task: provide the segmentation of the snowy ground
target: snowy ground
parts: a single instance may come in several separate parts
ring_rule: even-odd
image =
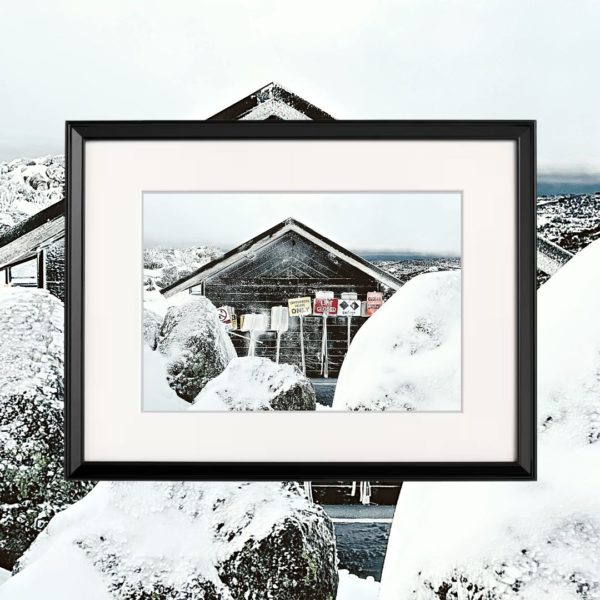
[[[337,598],[336,600],[376,600],[378,597],[380,584],[374,581],[373,578],[362,579],[344,570],[340,570],[339,573],[340,578],[339,583]]]

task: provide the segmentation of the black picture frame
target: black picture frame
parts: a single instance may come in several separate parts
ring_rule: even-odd
[[[416,481],[433,480],[534,480],[536,476],[536,168],[536,121],[338,121],[79,121],[66,123],[66,324],[65,347],[66,368],[65,381],[65,474],[68,479],[87,480],[296,480],[319,481],[342,480]],[[213,140],[507,140],[516,142],[516,200],[517,206],[516,275],[517,341],[516,346],[517,396],[517,460],[509,462],[412,462],[356,463],[273,462],[263,463],[229,462],[93,462],[84,460],[84,339],[85,327],[84,300],[85,274],[84,270],[85,158],[86,142],[99,140],[122,141]]]

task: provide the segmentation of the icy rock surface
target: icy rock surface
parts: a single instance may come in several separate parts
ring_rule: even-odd
[[[398,410],[403,411],[460,410],[461,394],[461,271],[444,271],[421,274],[413,278],[392,296],[362,327],[353,340],[341,369],[334,397],[333,408],[337,410]]]
[[[296,483],[159,483],[105,482],[98,485],[86,498],[57,516],[20,561],[18,573],[0,588],[0,599],[80,600],[82,588],[86,598],[118,598],[122,600],[335,600],[338,582],[332,523],[322,508],[307,500]],[[78,589],[72,582],[84,577],[86,582]]]
[[[194,401],[191,410],[232,410],[236,411],[253,410],[316,410],[315,391],[310,381],[295,365],[285,364],[278,364],[266,358],[254,357],[241,357],[233,360],[220,375],[208,383]]]
[[[16,159],[9,162],[0,162],[0,234],[48,206],[61,200],[63,196],[64,176],[64,157],[60,155],[42,157],[34,159]]]
[[[83,496],[91,486],[63,480],[63,342],[63,304],[44,290],[8,288],[0,291],[0,566],[10,568],[55,514]]]
[[[600,242],[596,241],[570,260],[538,292],[538,481],[526,483],[406,483],[401,493],[392,530],[382,581],[380,600],[414,599],[423,600],[541,600],[600,600],[600,440],[598,433],[600,406],[600,321],[597,316],[600,303]]]
[[[143,336],[145,344],[152,350],[157,350],[160,331],[163,319],[156,313],[144,307],[143,316]]]
[[[193,296],[186,303],[169,308],[161,328],[158,344],[159,351],[167,357],[167,380],[172,389],[185,400],[191,403],[209,381],[219,375],[236,355],[233,345],[219,319],[216,308],[207,298],[200,296]]]

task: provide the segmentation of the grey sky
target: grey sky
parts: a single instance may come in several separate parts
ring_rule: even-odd
[[[150,193],[144,195],[144,243],[145,247],[208,245],[227,251],[289,217],[293,217],[345,247],[354,250],[378,250],[409,251],[433,254],[460,254],[461,236],[460,194],[454,193],[318,194],[295,193],[249,194]]]
[[[62,152],[64,119],[186,119],[207,117],[274,79],[340,118],[537,118],[539,122],[539,164],[543,171],[600,173],[600,85],[597,42],[600,7],[598,0],[454,0],[448,3],[437,0],[306,0],[300,3],[277,0],[143,0],[103,0],[99,3],[75,0],[2,1],[0,55],[4,57],[0,74],[0,159]]]

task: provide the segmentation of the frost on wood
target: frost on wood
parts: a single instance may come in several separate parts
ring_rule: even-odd
[[[42,597],[46,599],[81,600],[81,588],[67,586],[67,581],[84,572],[86,598],[118,598],[122,600],[242,600],[249,599],[300,600],[335,600],[338,582],[334,537],[331,521],[322,508],[307,500],[296,483],[100,483],[85,499],[56,517],[19,563],[19,571],[0,591],[0,600]]]
[[[63,304],[44,290],[7,289],[0,291],[0,566],[10,568],[52,517],[56,513],[81,497],[90,487],[85,484],[66,482],[63,478]]]
[[[597,475],[600,462],[599,416],[600,412],[600,322],[597,317],[600,300],[600,244],[597,240],[578,254],[541,287],[538,296],[538,481],[527,483],[442,483],[436,485],[406,482],[401,493],[392,530],[382,581],[380,600],[403,598],[423,600],[538,600],[542,598],[561,600],[600,600],[600,479]]]
[[[333,405],[335,410],[398,410],[403,411],[460,410],[461,394],[461,300],[460,271],[445,271],[418,275],[396,292],[362,327],[353,340],[340,372]]]
[[[0,234],[50,205],[59,201],[63,198],[64,175],[64,157],[60,155],[43,157],[34,159],[18,159],[8,162],[0,162]]]
[[[209,381],[219,375],[236,355],[235,350],[224,328],[219,320],[216,308],[206,297],[193,297],[184,304],[169,307],[160,332],[158,348],[167,359],[167,380],[172,389],[183,399],[191,403]]]
[[[251,410],[316,410],[315,391],[310,381],[296,366],[288,364],[277,364],[267,358],[251,357],[241,357],[231,361],[223,373],[208,383],[196,398],[190,410],[232,410],[236,411]]]

